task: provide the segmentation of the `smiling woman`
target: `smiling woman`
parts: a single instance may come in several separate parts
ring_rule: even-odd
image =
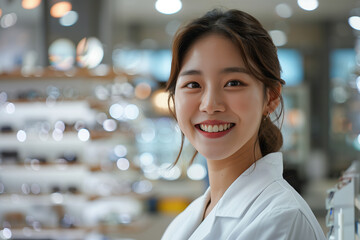
[[[169,102],[174,102],[173,113],[183,134],[200,154],[206,158],[209,171],[210,186],[206,193],[195,201],[169,225],[162,239],[272,239],[326,239],[317,221],[306,202],[297,193],[282,177],[282,154],[278,152],[282,144],[282,136],[280,130],[268,116],[280,106],[279,114],[274,119],[279,120],[282,113],[281,87],[285,83],[280,77],[280,67],[276,48],[267,32],[256,19],[244,12],[236,10],[224,12],[213,10],[179,30],[174,39],[171,74],[167,86],[169,93]]]

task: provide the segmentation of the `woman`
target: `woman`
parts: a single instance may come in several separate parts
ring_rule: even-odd
[[[173,101],[174,105],[173,113],[183,133],[191,143],[207,160],[210,186],[203,196],[197,199],[169,225],[162,239],[190,239],[194,240],[207,239],[221,240],[226,239],[258,240],[293,239],[326,239],[316,219],[307,204],[301,197],[282,177],[282,154],[278,152],[282,144],[282,136],[280,131],[272,122],[269,116],[280,104],[280,116],[282,112],[281,87],[285,83],[280,77],[280,67],[277,55],[277,50],[267,32],[257,20],[248,14],[237,10],[226,11],[213,10],[179,30],[173,42],[173,54],[171,72],[167,87],[170,94],[169,102]]]

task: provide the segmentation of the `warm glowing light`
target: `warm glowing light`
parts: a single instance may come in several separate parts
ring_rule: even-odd
[[[158,111],[161,112],[166,113],[169,111],[168,108],[168,93],[162,90],[158,90],[153,94],[153,98],[152,100],[153,104]]]
[[[182,7],[182,2],[179,0],[157,0],[155,4],[155,7],[157,11],[163,14],[172,14],[176,13],[180,11]]]
[[[2,9],[0,7],[0,18],[2,15]]]
[[[39,6],[41,2],[41,0],[22,0],[22,7],[25,9],[33,9]]]
[[[303,126],[305,122],[305,118],[304,113],[300,110],[296,109],[292,109],[288,111],[287,116],[287,120],[289,124],[293,127],[301,127]]]
[[[319,4],[318,0],[298,0],[297,2],[300,8],[302,8],[304,10],[308,11],[312,11],[316,9],[317,7],[318,9]]]
[[[151,86],[147,83],[143,82],[139,84],[135,87],[135,96],[140,99],[145,99],[149,97],[151,93]]]
[[[349,16],[348,22],[351,27],[356,30],[360,30],[360,17],[358,16],[351,16],[350,18]]]
[[[62,17],[72,9],[72,5],[71,3],[66,1],[62,1],[55,4],[51,7],[50,12],[51,16],[55,18],[60,18]]]

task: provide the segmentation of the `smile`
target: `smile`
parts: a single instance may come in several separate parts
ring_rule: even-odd
[[[209,120],[195,125],[195,127],[199,132],[201,134],[205,137],[214,139],[215,138],[219,138],[224,136],[228,134],[232,129],[235,125],[234,123],[228,123],[220,121],[213,120]]]
[[[235,125],[236,124],[230,123],[225,123],[227,124],[211,125],[203,124],[199,124],[199,128],[203,131],[211,133],[215,133],[225,131],[229,129]]]

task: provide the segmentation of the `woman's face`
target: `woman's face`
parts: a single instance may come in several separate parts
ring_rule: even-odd
[[[262,116],[267,114],[267,109],[264,97],[264,88],[262,82],[249,75],[238,49],[229,39],[217,34],[211,34],[198,39],[191,47],[185,56],[177,81],[175,91],[175,111],[180,128],[194,147],[208,160],[218,160],[225,159],[243,150],[244,146],[248,146],[249,151],[253,151]]]

